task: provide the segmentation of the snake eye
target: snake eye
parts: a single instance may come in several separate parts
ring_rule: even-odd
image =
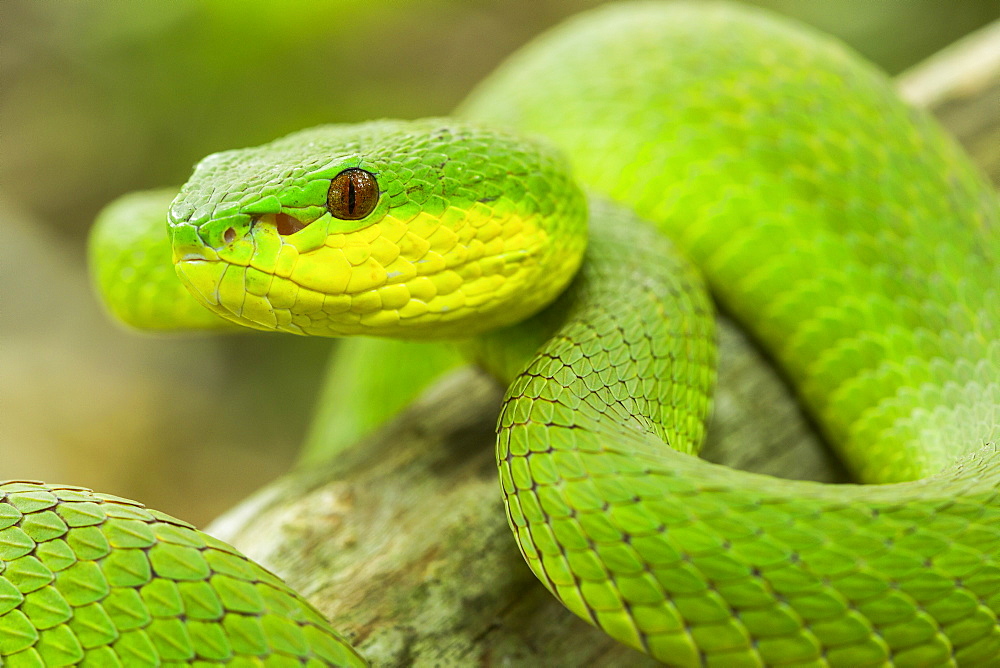
[[[331,215],[337,218],[347,220],[356,220],[366,217],[375,207],[379,198],[378,184],[373,174],[361,169],[353,168],[342,171],[332,179],[327,198],[327,208]]]

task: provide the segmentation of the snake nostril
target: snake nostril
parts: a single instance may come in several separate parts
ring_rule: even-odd
[[[283,213],[278,213],[275,217],[275,227],[279,235],[285,236],[293,234],[306,227],[306,224],[287,214]]]
[[[226,229],[223,235],[223,239],[224,243],[229,244],[236,240],[236,232],[234,228],[231,227]]]

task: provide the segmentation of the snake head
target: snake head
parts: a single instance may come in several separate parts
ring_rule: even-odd
[[[297,133],[260,147],[213,154],[202,161],[169,209],[169,229],[176,272],[195,297],[218,315],[249,327],[314,335],[337,336],[360,334],[404,338],[459,338],[518,321],[545,306],[565,287],[579,265],[585,244],[586,203],[561,157],[545,146],[500,132],[444,119],[323,126]]]

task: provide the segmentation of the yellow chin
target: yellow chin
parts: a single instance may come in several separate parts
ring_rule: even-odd
[[[179,260],[176,265],[178,275],[199,300],[219,315],[248,327],[324,336],[368,335],[401,338],[463,338],[522,320],[546,305],[565,287],[579,265],[585,240],[582,236],[554,249],[538,221],[513,214],[498,216],[495,209],[469,210],[447,209],[440,216],[423,212],[405,222],[388,214],[378,222],[356,231],[328,233],[339,222],[327,215],[289,236],[279,236],[273,226],[257,224],[242,248],[253,251],[219,249],[220,260]]]

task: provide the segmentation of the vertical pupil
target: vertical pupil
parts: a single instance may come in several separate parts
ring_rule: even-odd
[[[343,171],[334,178],[330,184],[327,199],[327,208],[332,215],[338,218],[348,220],[359,220],[370,214],[375,208],[379,199],[378,183],[372,173],[358,168],[352,168]]]

